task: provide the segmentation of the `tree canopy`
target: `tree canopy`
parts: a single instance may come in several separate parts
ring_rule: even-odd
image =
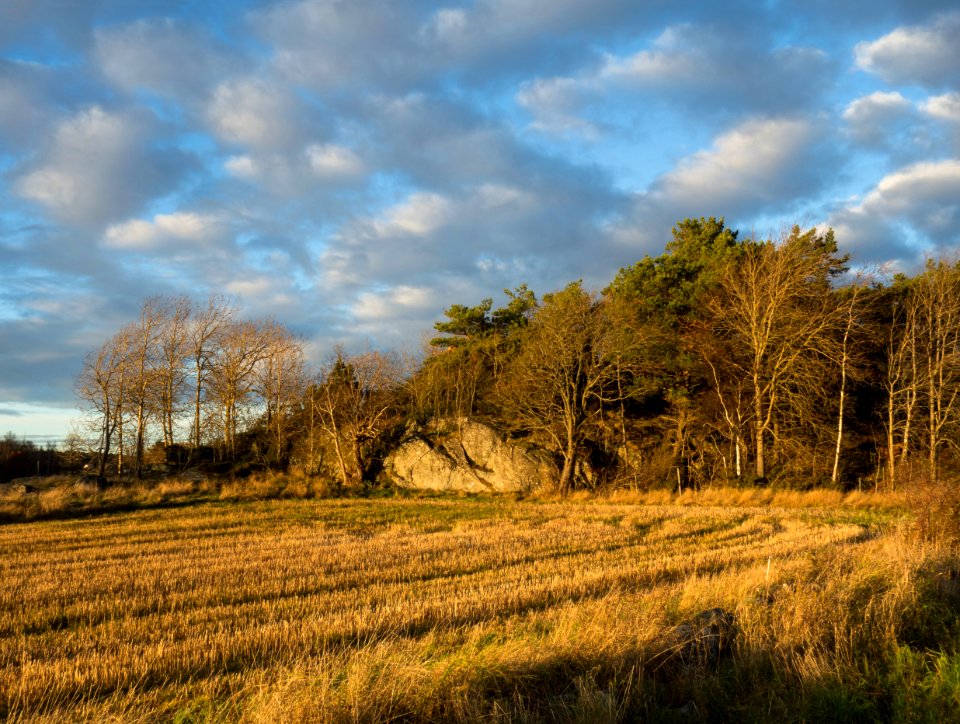
[[[275,320],[242,320],[235,305],[217,297],[203,304],[184,298],[146,299],[139,316],[90,353],[77,379],[77,391],[86,406],[102,475],[129,467],[142,472],[149,452],[159,446],[167,462],[301,468],[349,487],[374,482],[388,446],[412,430],[442,429],[444,421],[477,417],[554,455],[557,487],[566,493],[580,486],[708,484],[713,481],[800,486],[863,484],[898,488],[920,478],[935,481],[958,464],[960,427],[960,270],[953,260],[931,260],[917,275],[872,280],[850,274],[850,257],[840,253],[833,230],[791,228],[775,239],[744,239],[720,217],[678,221],[662,253],[621,269],[601,293],[576,281],[538,298],[525,283],[504,292],[505,303],[495,308],[493,298],[448,305],[422,358],[408,361],[384,350],[349,353],[340,347],[320,369],[311,369],[300,339]]]

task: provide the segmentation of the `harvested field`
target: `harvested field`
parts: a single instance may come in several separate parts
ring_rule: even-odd
[[[948,551],[907,536],[893,514],[848,508],[762,508],[456,500],[290,500],[286,501],[209,502],[177,509],[137,511],[79,519],[10,524],[0,529],[0,713],[14,720],[342,721],[527,720],[611,721],[695,715],[710,718],[862,713],[883,716],[959,703],[953,601],[938,582],[955,563]],[[690,664],[664,650],[674,626],[716,606],[732,614],[737,631],[729,653],[706,664]],[[928,683],[898,700],[896,683],[910,679]],[[877,664],[899,660],[899,673]]]

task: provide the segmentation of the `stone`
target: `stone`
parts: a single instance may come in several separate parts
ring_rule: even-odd
[[[207,475],[196,468],[190,468],[179,473],[175,477],[180,480],[196,483],[202,483],[207,481]]]
[[[942,596],[953,602],[960,602],[960,571],[953,569],[940,572],[936,579],[936,585],[937,589]]]
[[[657,668],[676,665],[688,668],[693,667],[712,667],[717,665],[721,659],[730,653],[730,648],[736,633],[735,618],[733,614],[720,608],[714,608],[703,611],[691,619],[673,628],[657,645],[658,652],[654,658]]]
[[[412,435],[388,455],[384,462],[384,471],[395,484],[401,487],[425,490],[466,492],[471,493],[491,492],[502,493],[531,491],[548,481],[557,473],[549,454],[542,450],[520,442],[511,441],[490,425],[473,420],[461,419],[444,426],[443,431],[431,435],[420,433]]]
[[[14,480],[6,484],[0,485],[0,493],[15,496],[22,496],[30,493],[35,492],[36,488],[32,485],[21,480]]]

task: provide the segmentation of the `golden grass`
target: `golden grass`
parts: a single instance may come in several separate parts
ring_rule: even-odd
[[[85,519],[0,526],[0,716],[26,721],[169,719],[227,721],[541,720],[601,721],[637,716],[660,684],[651,663],[664,630],[703,609],[719,606],[735,613],[739,629],[735,655],[748,672],[774,666],[800,684],[816,682],[895,642],[918,593],[918,575],[948,553],[907,539],[889,519],[879,527],[853,508],[786,508],[792,498],[772,497],[762,507],[744,508],[681,504],[639,506],[622,502],[525,502],[450,500],[296,500],[206,503],[176,510],[149,510]],[[663,707],[692,697],[706,707],[710,691],[690,684],[672,685],[655,700]]]
[[[834,490],[821,489],[806,491],[797,491],[755,487],[743,488],[719,486],[713,486],[700,490],[685,490],[681,495],[665,488],[647,491],[617,490],[605,498],[611,502],[631,503],[646,505],[722,506],[757,507],[813,508],[829,507],[895,509],[903,507],[907,501],[907,494],[869,491],[842,492]]]

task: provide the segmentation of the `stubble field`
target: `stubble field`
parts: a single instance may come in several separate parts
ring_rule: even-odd
[[[0,526],[0,716],[23,721],[471,721],[798,720],[825,717],[935,720],[960,706],[960,659],[956,654],[956,607],[948,583],[955,560],[946,547],[917,542],[896,513],[843,506],[797,508],[537,501],[383,499],[222,502]],[[735,621],[729,647],[707,661],[688,661],[676,640],[675,627],[707,609],[720,607]]]

